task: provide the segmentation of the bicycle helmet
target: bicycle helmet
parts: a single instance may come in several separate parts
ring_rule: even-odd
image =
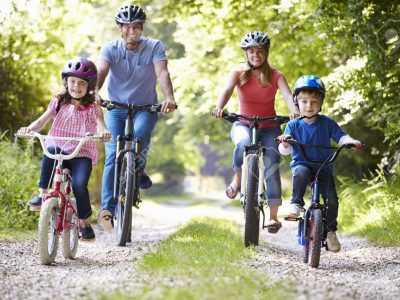
[[[268,35],[262,32],[258,31],[253,31],[248,33],[242,38],[241,43],[241,47],[244,51],[245,50],[250,47],[256,46],[263,47],[268,51],[270,47],[270,39]]]
[[[293,94],[295,98],[296,98],[299,93],[306,90],[309,91],[316,91],[320,93],[322,97],[322,101],[324,100],[325,94],[325,89],[324,85],[322,81],[318,76],[312,75],[304,75],[297,80],[294,86],[294,90]]]
[[[61,73],[63,79],[64,78],[70,76],[78,77],[88,82],[91,89],[95,86],[97,78],[97,68],[93,62],[85,58],[79,57],[75,57],[77,58],[73,58],[66,63]]]
[[[141,23],[145,23],[146,19],[146,15],[144,11],[141,7],[134,5],[128,5],[121,8],[120,9],[117,13],[115,17],[115,19],[116,23],[120,25],[120,24]]]

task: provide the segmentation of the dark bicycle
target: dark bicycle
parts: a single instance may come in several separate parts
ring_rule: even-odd
[[[245,147],[242,169],[240,200],[245,212],[245,223],[244,242],[246,247],[253,245],[258,245],[259,239],[260,217],[260,210],[263,215],[262,229],[266,228],[265,221],[264,204],[266,203],[265,198],[265,187],[264,172],[265,168],[263,160],[265,149],[261,144],[259,140],[259,127],[261,122],[270,121],[279,125],[289,121],[289,117],[285,116],[280,116],[258,117],[259,116],[250,117],[238,114],[224,112],[222,117],[226,120],[233,123],[240,120],[246,120],[251,122],[250,128],[252,133],[251,141],[251,145]]]
[[[299,245],[303,246],[303,262],[308,263],[311,267],[316,268],[319,266],[320,260],[321,248],[325,247],[329,251],[326,240],[328,231],[327,221],[328,199],[323,196],[323,202],[321,203],[320,185],[319,176],[322,169],[326,166],[334,163],[342,149],[358,149],[355,144],[344,144],[339,147],[324,146],[305,144],[292,139],[284,141],[292,145],[298,145],[302,157],[310,164],[318,166],[316,174],[310,184],[311,192],[311,202],[309,207],[303,211],[303,217],[293,218],[289,217],[285,217],[285,220],[290,221],[299,221],[298,228],[298,241]],[[326,149],[336,150],[323,161],[315,161],[308,158],[305,151],[305,147],[312,147]]]
[[[132,222],[132,207],[138,208],[141,201],[140,197],[138,181],[139,175],[139,167],[140,139],[136,138],[133,128],[133,119],[137,111],[141,111],[146,110],[155,113],[160,112],[161,104],[147,105],[142,105],[124,104],[111,101],[103,101],[101,105],[109,110],[118,109],[122,109],[127,110],[127,112],[124,136],[117,136],[117,143],[115,163],[114,184],[113,196],[116,206],[114,215],[117,241],[117,246],[125,246],[126,242],[130,242]],[[121,146],[124,142],[124,147]]]

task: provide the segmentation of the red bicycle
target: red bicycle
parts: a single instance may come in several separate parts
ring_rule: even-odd
[[[80,138],[68,137],[57,137],[44,135],[34,132],[31,134],[16,134],[15,137],[26,138],[38,138],[44,153],[48,157],[57,161],[53,182],[53,190],[44,196],[41,208],[38,229],[39,227],[39,247],[41,263],[45,265],[49,265],[54,262],[58,250],[59,236],[62,235],[63,254],[64,258],[71,259],[75,258],[78,246],[79,232],[79,220],[77,212],[76,199],[71,197],[71,185],[72,179],[70,170],[63,168],[62,164],[63,160],[70,160],[77,156],[82,146],[88,141],[104,141],[104,137],[89,135]],[[51,154],[47,149],[45,143],[45,139],[52,140],[77,141],[78,143],[74,151],[70,154],[60,154],[62,153]]]

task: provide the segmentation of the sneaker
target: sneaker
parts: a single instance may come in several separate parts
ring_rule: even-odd
[[[100,211],[98,215],[98,221],[99,225],[101,225],[103,229],[108,230],[112,230],[114,226],[113,225],[113,215],[111,211],[107,209],[104,209]]]
[[[341,248],[341,245],[336,235],[336,232],[332,231],[329,231],[327,234],[327,241],[328,251],[335,252],[339,252]]]
[[[91,241],[95,239],[95,234],[91,226],[87,226],[89,227],[81,227],[81,236],[82,240]]]
[[[288,214],[287,213],[285,217],[288,218],[297,218],[299,217],[301,212],[302,212],[303,208],[300,204],[295,203],[291,203],[290,206],[290,208]]]
[[[28,205],[35,206],[36,206],[40,207],[42,203],[42,197],[40,196],[36,196],[36,197],[28,201]]]
[[[152,182],[150,178],[147,174],[143,173],[144,174],[139,175],[139,187],[142,189],[148,189],[152,186]]]

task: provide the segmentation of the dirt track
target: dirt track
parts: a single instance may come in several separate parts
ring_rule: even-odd
[[[81,297],[95,299],[97,294],[118,291],[128,294],[134,292],[136,287],[144,281],[151,280],[137,271],[132,261],[139,260],[143,255],[172,233],[182,224],[194,216],[203,215],[230,218],[241,223],[243,215],[240,209],[229,209],[220,203],[215,207],[192,207],[173,205],[158,205],[150,203],[144,203],[142,208],[135,213],[135,217],[132,244],[125,247],[114,246],[114,233],[103,233],[97,226],[95,229],[97,238],[94,243],[80,242],[76,260],[64,260],[59,252],[54,266],[43,266],[39,263],[37,240],[15,243],[0,242],[0,281],[1,299],[77,299]],[[297,299],[397,299],[400,294],[400,249],[375,247],[362,239],[343,235],[340,238],[342,242],[342,251],[336,254],[323,251],[319,269],[312,269],[301,262],[301,248],[296,243],[296,224],[284,222],[284,226],[278,234],[272,235],[263,230],[260,237],[261,245],[257,248],[258,258],[244,263],[269,276],[272,281],[289,281],[291,286],[297,286]]]

